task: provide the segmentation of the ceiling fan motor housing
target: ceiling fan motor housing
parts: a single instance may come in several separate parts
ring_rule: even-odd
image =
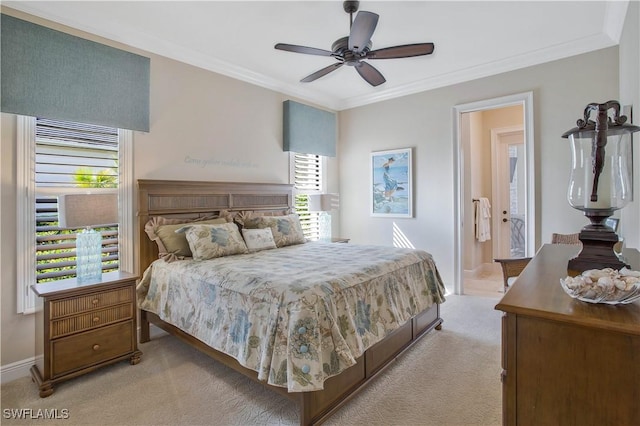
[[[359,6],[359,1],[344,1],[343,4],[343,8],[346,13],[354,13],[358,10]]]
[[[349,36],[346,36],[335,41],[332,45],[332,51],[335,57],[339,60],[343,59],[346,65],[354,65],[370,51],[373,43],[369,41],[366,46],[361,53],[356,53],[348,49]]]

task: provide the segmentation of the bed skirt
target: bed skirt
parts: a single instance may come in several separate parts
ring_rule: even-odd
[[[154,313],[140,310],[141,334],[140,339],[141,343],[148,342],[150,338],[150,323],[173,335],[219,362],[241,373],[264,386],[298,403],[300,424],[305,425],[320,424],[344,404],[399,356],[432,329],[441,330],[443,320],[440,316],[440,304],[435,304],[416,316],[369,349],[357,360],[356,364],[339,374],[325,381],[323,390],[319,391],[290,393],[284,388],[269,385],[258,379],[256,372],[241,366],[237,360],[210,347],[176,327],[163,321]]]

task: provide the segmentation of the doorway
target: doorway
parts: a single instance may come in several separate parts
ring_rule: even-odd
[[[535,201],[534,178],[533,113],[532,92],[520,94],[466,104],[454,107],[454,211],[456,222],[454,233],[454,290],[456,294],[464,294],[464,278],[470,269],[486,267],[489,273],[496,272],[493,259],[499,257],[516,257],[533,255],[535,244]],[[490,203],[490,220],[490,238],[479,238],[477,231],[478,222],[477,207],[481,197]]]

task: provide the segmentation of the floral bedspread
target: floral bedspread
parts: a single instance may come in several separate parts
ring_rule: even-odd
[[[311,242],[248,254],[235,255],[202,261],[184,260],[168,263],[162,260],[155,261],[146,271],[138,286],[138,303],[140,308],[157,314],[161,319],[178,327],[212,347],[233,357],[242,365],[257,372],[259,379],[294,392],[321,390],[326,379],[350,367],[363,352],[432,304],[444,302],[444,287],[431,255],[425,251],[377,246]]]

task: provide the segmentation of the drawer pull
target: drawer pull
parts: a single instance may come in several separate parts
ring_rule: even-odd
[[[95,298],[97,299],[93,299],[91,303],[94,305],[97,305],[99,303],[99,299]]]
[[[92,321],[95,323],[99,322],[100,318],[97,316],[95,317],[93,317]]]
[[[100,345],[98,344],[94,344],[93,346],[93,350],[96,351],[100,349]]]

